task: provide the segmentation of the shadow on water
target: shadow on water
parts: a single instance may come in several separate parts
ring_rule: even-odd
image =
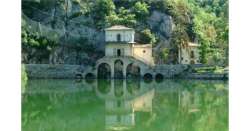
[[[222,81],[182,80],[153,80],[149,81],[136,79],[118,80],[92,79],[91,81],[87,80],[83,80],[79,83],[72,80],[28,80],[26,92],[22,96],[22,129],[26,131],[41,130],[51,131],[72,130],[102,131],[105,130],[134,130],[139,131],[143,130],[147,131],[156,130],[163,131],[167,130],[188,131],[194,131],[198,130],[209,131],[228,131],[228,84]]]

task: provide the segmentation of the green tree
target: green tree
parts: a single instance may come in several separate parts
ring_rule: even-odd
[[[136,2],[133,8],[132,7],[133,12],[136,16],[136,19],[141,21],[144,20],[145,20],[145,19],[149,14],[149,9],[148,11],[149,6],[144,2],[142,2],[138,1],[140,2]]]
[[[112,25],[125,25],[130,27],[134,27],[134,26],[136,23],[135,14],[132,13],[128,10],[123,7],[121,7],[118,11],[117,15],[116,13],[114,13],[108,16],[106,16],[106,22],[109,26]]]
[[[143,43],[147,43],[154,44],[156,43],[156,38],[154,34],[148,29],[146,29],[140,32],[140,35],[141,33],[140,39]]]
[[[92,6],[91,14],[95,22],[95,26],[96,24],[97,28],[101,28],[105,26],[105,20],[107,16],[114,15],[115,11],[115,6],[112,0],[97,0],[93,7]]]
[[[169,54],[169,49],[167,48],[163,48],[160,53],[160,56],[161,58],[164,62],[165,64],[167,62]]]

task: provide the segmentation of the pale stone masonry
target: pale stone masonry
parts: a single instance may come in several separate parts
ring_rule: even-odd
[[[117,25],[109,28],[105,29],[105,42],[106,40],[105,55],[108,56],[118,56],[116,57],[123,56],[131,56],[143,62],[152,64],[153,66],[154,62],[152,55],[152,44],[140,44],[135,42],[134,40],[134,36],[135,32],[134,29],[119,25]]]
[[[88,67],[82,75],[85,79],[88,76],[92,76],[97,77],[103,72],[108,72],[110,78],[117,78],[116,74],[122,75],[122,78],[127,78],[129,73],[133,73],[138,75],[141,77],[147,76],[153,78],[159,76],[163,78],[170,78],[180,73],[187,68],[187,66],[178,64],[179,65],[155,65],[152,51],[152,44],[141,44],[134,41],[135,30],[133,28],[129,28],[121,25],[116,25],[105,29],[105,56],[97,61],[94,68]],[[103,67],[104,70],[99,69]],[[121,65],[116,65],[118,63]]]
[[[178,56],[178,60],[180,64],[200,64],[200,61],[199,58],[200,60],[199,56],[200,58],[199,51],[199,47],[200,45],[196,43],[192,43],[190,42],[186,45],[188,46],[183,47],[179,47]]]

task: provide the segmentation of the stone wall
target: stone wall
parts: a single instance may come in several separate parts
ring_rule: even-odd
[[[184,75],[186,76],[182,76],[182,78],[193,79],[201,79],[216,80],[227,80],[229,78],[229,74],[227,73],[222,73],[218,74],[214,73],[201,73],[203,74],[199,73],[192,73],[188,74]]]
[[[75,78],[76,74],[77,74],[83,70],[84,70],[85,67],[78,65],[67,65],[59,64],[55,65],[45,64],[26,64],[25,66],[27,74],[29,78],[38,78],[55,79],[68,79]]]
[[[59,64],[55,65],[45,64],[26,64],[25,66],[28,78],[49,79],[72,79],[76,78],[77,74],[81,74],[83,78],[86,74],[89,67],[79,66],[81,65],[69,65]],[[146,73],[150,73],[154,78],[157,74],[160,74],[164,76],[164,78],[173,78],[194,79],[206,79],[225,80],[229,78],[229,77],[228,73],[222,73],[218,74],[214,73],[184,73],[185,75],[181,74],[187,69],[187,65],[159,65],[154,68],[150,69],[151,68],[145,68],[141,65],[142,73],[141,71],[142,78]],[[90,72],[94,73],[93,71]]]

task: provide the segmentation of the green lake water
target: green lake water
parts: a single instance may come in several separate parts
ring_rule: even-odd
[[[158,81],[128,80],[93,80],[89,81],[61,80],[29,80],[22,96],[22,131],[94,131],[117,130],[146,131],[228,131],[228,81],[191,80],[168,80]]]

